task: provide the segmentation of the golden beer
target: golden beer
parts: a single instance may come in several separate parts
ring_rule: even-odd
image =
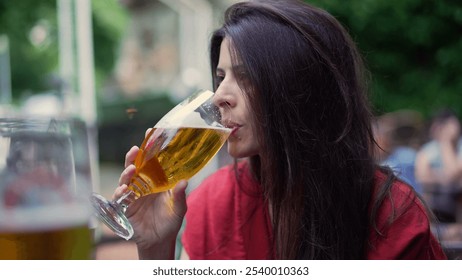
[[[29,231],[10,232],[0,233],[0,260],[69,260],[90,259],[92,254],[92,240],[90,231],[87,225],[82,225],[71,228],[60,228],[52,230],[35,231],[27,232]]]
[[[231,131],[231,129],[210,127],[202,128],[198,127],[162,128],[155,127],[150,132],[141,145],[140,150],[135,161],[136,171],[129,188],[139,197],[147,194],[161,192],[174,187],[181,179],[188,179],[194,175],[208,163],[210,159],[214,157],[227,139]]]
[[[23,208],[5,209],[0,215],[0,254],[0,260],[62,260],[91,259],[93,251],[93,240],[91,231],[88,224],[89,220],[89,210],[84,203],[71,203],[67,205],[42,206],[35,208]]]

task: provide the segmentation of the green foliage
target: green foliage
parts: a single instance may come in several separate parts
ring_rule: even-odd
[[[103,1],[100,0],[96,1],[92,1],[93,21],[93,33],[95,65],[95,73],[97,90],[101,88],[110,75],[114,68],[115,61],[118,54],[118,46],[127,24],[128,18],[126,10],[118,4],[119,0],[107,0]]]
[[[0,34],[4,34],[8,36],[9,40],[12,86],[14,96],[34,91],[44,91],[47,87],[46,81],[48,77],[47,75],[54,71],[58,62],[58,47],[56,39],[57,34],[56,23],[56,0],[45,0],[41,1],[29,0],[14,1],[6,0],[0,0]],[[45,18],[46,23],[49,28],[49,39],[41,44],[37,45],[33,45],[29,37],[33,27]]]
[[[0,0],[0,34],[5,34],[9,37],[12,87],[14,100],[18,101],[22,96],[52,90],[51,78],[56,78],[59,72],[59,55],[57,13],[57,0],[22,0],[18,1]],[[113,69],[116,53],[116,49],[126,22],[126,16],[116,0],[100,0],[92,1],[94,54],[96,80],[98,89]],[[42,44],[32,44],[30,37],[30,33],[34,26],[43,22],[49,31],[48,39]]]
[[[339,19],[347,28],[359,47],[365,58],[368,68],[372,75],[372,99],[378,113],[382,113],[405,108],[418,110],[427,116],[439,107],[451,107],[460,114],[462,110],[462,81],[459,77],[462,71],[462,2],[457,0],[441,0],[437,1],[419,0],[312,0],[308,2],[325,9]]]

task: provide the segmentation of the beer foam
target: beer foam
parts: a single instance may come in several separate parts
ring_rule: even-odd
[[[228,130],[222,126],[222,125],[215,121],[213,123],[209,124],[202,118],[200,113],[196,111],[199,107],[204,105],[213,95],[214,93],[210,91],[203,91],[196,97],[192,101],[186,100],[176,106],[165,115],[155,126],[155,128],[174,128],[183,127],[200,128],[217,129],[221,129]]]
[[[218,122],[214,122],[210,125],[208,124],[201,118],[199,113],[195,112],[191,113],[190,111],[189,117],[181,119],[177,119],[175,122],[171,122],[167,121],[157,123],[154,127],[157,128],[164,128],[168,129],[169,128],[174,129],[182,127],[194,128],[209,129],[213,129],[227,131],[231,131],[232,130],[223,126],[219,123]]]
[[[23,208],[5,209],[0,209],[0,232],[21,231],[26,231],[49,230],[79,225],[88,224],[92,214],[91,210],[87,203],[76,202],[66,204],[48,205],[47,206]]]

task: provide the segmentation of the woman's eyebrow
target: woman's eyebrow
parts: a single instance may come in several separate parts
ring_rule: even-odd
[[[245,68],[243,64],[236,64],[238,65],[233,65],[232,68],[233,71],[240,71],[245,70]]]
[[[245,70],[245,68],[243,64],[239,64],[237,65],[233,65],[231,68],[232,71],[237,73],[238,72],[246,71]],[[217,67],[216,70],[216,74],[223,74],[227,72],[222,68],[220,67]]]

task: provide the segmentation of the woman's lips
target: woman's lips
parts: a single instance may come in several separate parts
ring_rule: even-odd
[[[237,132],[241,126],[241,125],[238,124],[231,121],[224,121],[225,127],[230,128],[228,129],[232,129],[231,130],[230,136],[234,136]]]
[[[234,136],[238,130],[239,128],[239,126],[234,126],[236,127],[232,127],[232,132],[231,130],[230,136]]]

